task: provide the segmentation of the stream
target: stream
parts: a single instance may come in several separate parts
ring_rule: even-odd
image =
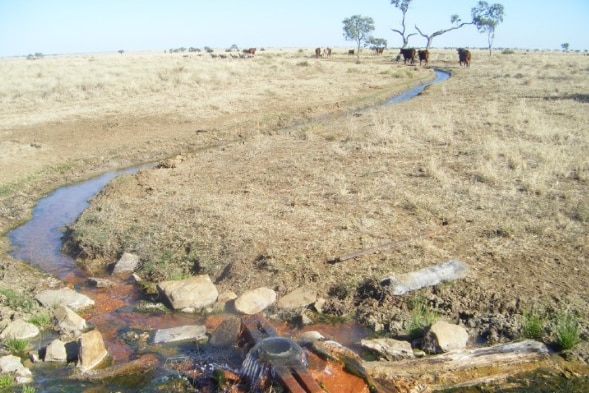
[[[61,253],[63,230],[76,220],[89,204],[89,200],[115,177],[132,173],[154,165],[147,165],[116,171],[79,183],[61,187],[39,201],[33,211],[31,220],[8,233],[12,248],[11,256],[25,261],[54,276],[95,300],[96,304],[89,314],[80,314],[91,326],[95,327],[102,335],[113,364],[121,364],[137,357],[139,351],[136,345],[125,338],[131,333],[179,326],[200,324],[211,328],[222,319],[223,315],[207,316],[169,312],[151,313],[135,312],[134,305],[143,298],[138,287],[131,282],[109,277],[116,285],[108,289],[90,287],[86,282],[87,275],[77,267],[74,259]],[[73,373],[73,366],[46,364],[41,362],[30,366],[34,376],[32,385],[37,392],[100,392],[105,391],[132,392],[171,391],[161,389],[161,383],[168,378],[179,376],[161,366],[140,381],[135,378],[124,380],[118,379],[98,382],[72,381],[67,377]],[[193,343],[191,345],[151,346],[144,353],[157,353],[167,363],[176,359],[186,357],[212,357],[230,363],[235,354],[221,353],[213,354]],[[428,86],[448,79],[451,74],[435,69],[436,78],[386,100],[385,106],[408,100],[418,95]],[[340,329],[333,327],[325,327],[331,336],[344,345],[353,344],[368,333],[359,327]],[[43,333],[42,338],[31,343],[41,349],[58,336],[52,333]]]

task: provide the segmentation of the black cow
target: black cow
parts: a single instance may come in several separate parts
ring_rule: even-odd
[[[319,47],[315,49],[315,57],[318,58],[321,56],[321,48]]]
[[[407,61],[410,60],[410,64],[414,64],[417,53],[416,49],[412,48],[401,48],[399,54],[403,56],[404,62],[404,64],[407,64]]]
[[[425,66],[427,66],[429,61],[429,50],[425,49],[426,50],[420,50],[418,51],[419,63],[421,65],[423,60],[425,62]]]
[[[470,66],[471,58],[471,53],[469,50],[462,48],[458,48],[457,50],[459,57],[459,62],[460,66],[465,65],[463,66],[468,67]]]

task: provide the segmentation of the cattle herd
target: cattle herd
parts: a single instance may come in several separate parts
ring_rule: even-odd
[[[315,56],[316,58],[323,57],[331,57],[331,55],[332,49],[328,47],[323,49],[319,47],[315,49]]]
[[[408,63],[412,65],[419,59],[419,65],[425,64],[425,66],[428,66],[430,57],[430,53],[428,49],[418,50],[414,48],[401,48],[396,59],[399,62],[402,56],[404,64]],[[470,50],[463,48],[458,48],[457,51],[459,59],[459,65],[461,66],[470,67],[471,59],[472,56]],[[330,58],[332,53],[332,49],[328,47],[324,48],[318,47],[315,50],[315,58],[323,57]],[[254,57],[256,52],[256,48],[248,48],[242,50],[242,54],[238,55],[230,55],[233,57]],[[376,55],[381,55],[384,51],[385,48],[381,47],[375,47],[374,50]],[[222,55],[210,54],[214,57],[226,58],[226,55]],[[353,49],[348,51],[348,55],[354,55],[355,51]]]
[[[400,61],[401,57],[403,57],[404,64],[414,64],[417,58],[419,58],[419,64],[425,63],[425,66],[427,66],[429,62],[430,53],[428,49],[422,50],[417,50],[413,48],[401,48],[398,56],[397,57],[397,61]],[[457,50],[459,58],[459,62],[460,66],[464,65],[465,67],[469,67],[471,62],[471,53],[469,50],[462,48],[458,48]]]

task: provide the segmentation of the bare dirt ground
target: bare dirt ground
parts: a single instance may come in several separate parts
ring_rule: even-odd
[[[265,285],[283,295],[300,286],[312,285],[327,302],[323,312],[336,317],[352,317],[382,333],[395,335],[408,331],[411,306],[419,297],[440,317],[467,325],[473,334],[490,342],[518,339],[522,313],[538,309],[548,319],[545,341],[553,342],[554,322],[563,311],[576,315],[586,338],[589,320],[589,58],[580,54],[517,52],[492,56],[476,50],[470,69],[459,68],[454,51],[441,51],[433,55],[432,64],[453,72],[450,80],[429,88],[412,102],[364,108],[421,79],[431,78],[431,69],[391,62],[391,59],[366,56],[361,63],[337,54],[333,59],[310,59],[307,53],[270,53],[247,62],[220,63],[212,59],[169,57],[148,63],[148,57],[73,59],[69,65],[112,79],[112,85],[125,83],[125,91],[110,88],[111,79],[83,79],[71,83],[75,88],[60,89],[59,77],[44,95],[4,94],[1,103],[14,105],[0,112],[1,226],[4,232],[28,217],[36,199],[55,187],[120,167],[161,160],[161,167],[117,179],[97,197],[71,230],[70,247],[93,266],[112,262],[124,251],[137,253],[143,261],[139,273],[154,281],[207,272],[221,289],[238,293]],[[402,297],[391,296],[378,282],[392,273],[406,273],[454,258],[471,266],[468,278]],[[1,286],[27,291],[46,284],[31,270],[9,257],[7,239],[2,239]],[[335,264],[332,258],[399,240],[394,247]],[[8,59],[1,66],[27,69],[27,79],[43,79],[52,72]],[[122,61],[126,71],[107,68]]]

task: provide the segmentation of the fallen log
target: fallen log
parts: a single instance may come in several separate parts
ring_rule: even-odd
[[[500,382],[511,376],[521,373],[533,371],[542,366],[554,366],[550,356],[550,350],[542,343],[531,340],[480,348],[473,348],[420,358],[397,361],[363,361],[362,366],[372,377],[384,380],[409,379],[426,386],[433,390],[437,390],[478,385],[484,383]]]

